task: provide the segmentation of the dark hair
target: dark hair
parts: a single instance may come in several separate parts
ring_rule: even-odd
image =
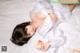
[[[27,37],[28,35],[26,31],[28,30],[25,31],[25,27],[31,24],[29,23],[31,22],[25,22],[20,24],[19,24],[14,28],[11,39],[10,38],[11,42],[12,42],[17,45],[21,46],[28,42],[31,37]]]

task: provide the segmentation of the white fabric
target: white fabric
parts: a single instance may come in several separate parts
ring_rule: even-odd
[[[52,52],[56,49],[54,48],[50,48],[48,51],[44,52],[46,51],[41,51],[36,48],[36,44],[37,40],[44,40],[45,41],[37,32],[30,40],[28,43],[29,44],[24,45],[23,48],[22,52],[20,53],[50,53],[48,52],[52,53],[54,53]]]

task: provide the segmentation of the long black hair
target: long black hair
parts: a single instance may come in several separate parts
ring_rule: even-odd
[[[31,24],[29,23],[31,22],[25,22],[17,25],[16,26],[13,31],[11,39],[10,38],[11,42],[12,42],[17,45],[21,46],[28,42],[31,37],[26,37],[28,36],[27,31],[26,29],[25,31],[25,27]]]

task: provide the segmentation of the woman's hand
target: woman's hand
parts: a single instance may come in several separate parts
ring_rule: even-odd
[[[50,44],[48,42],[44,42],[40,40],[39,39],[36,45],[37,49],[41,50],[42,51],[46,51],[50,48]]]

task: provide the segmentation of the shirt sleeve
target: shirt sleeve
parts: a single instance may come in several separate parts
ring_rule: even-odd
[[[33,16],[33,14],[36,15],[36,13],[43,14],[45,16],[49,15],[48,14],[47,10],[46,9],[43,4],[39,3],[41,2],[37,2],[33,4],[30,12],[31,19],[36,17]]]

